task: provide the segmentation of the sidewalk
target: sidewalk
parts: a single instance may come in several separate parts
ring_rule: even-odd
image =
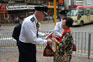
[[[0,62],[18,62],[18,51],[0,51]],[[93,58],[89,59],[87,57],[78,55],[73,55],[72,60],[71,62],[93,62]],[[38,51],[37,52],[37,62],[53,62],[53,57],[45,57],[41,54],[44,52]]]

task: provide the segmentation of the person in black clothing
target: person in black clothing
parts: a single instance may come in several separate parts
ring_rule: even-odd
[[[17,42],[17,46],[18,45],[19,37],[21,29],[21,25],[25,17],[23,16],[18,17],[20,18],[19,23],[20,24],[17,24],[14,28],[12,36]]]
[[[18,50],[20,53],[19,42],[19,38],[21,29],[21,25],[24,20],[25,16],[20,16],[19,19],[20,17],[19,24],[15,26],[13,32],[12,36],[17,42]],[[20,59],[20,54],[19,57]]]

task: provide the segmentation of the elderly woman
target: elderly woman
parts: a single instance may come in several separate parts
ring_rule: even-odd
[[[58,41],[55,37],[54,39],[57,43],[58,47],[58,49],[54,55],[54,62],[70,62],[71,61],[72,53],[73,41],[72,32],[70,28],[71,27],[73,23],[73,19],[71,18],[67,18],[69,17],[65,18],[64,18],[62,23],[62,27],[64,30],[63,34],[62,35],[59,39]]]

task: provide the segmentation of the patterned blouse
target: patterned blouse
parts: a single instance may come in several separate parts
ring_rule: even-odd
[[[64,35],[63,36],[62,41],[61,45],[62,44],[61,46],[64,52],[65,50],[67,53],[72,55],[72,51],[73,43],[73,38],[71,33],[69,32],[68,32]]]
[[[54,58],[54,62],[70,62],[72,56],[72,52],[73,42],[73,38],[71,32],[67,32],[64,36],[63,34],[62,42],[61,42],[58,47],[58,51],[55,53]]]

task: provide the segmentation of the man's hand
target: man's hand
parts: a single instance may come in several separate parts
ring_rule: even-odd
[[[43,36],[49,36],[51,34],[47,33]]]

